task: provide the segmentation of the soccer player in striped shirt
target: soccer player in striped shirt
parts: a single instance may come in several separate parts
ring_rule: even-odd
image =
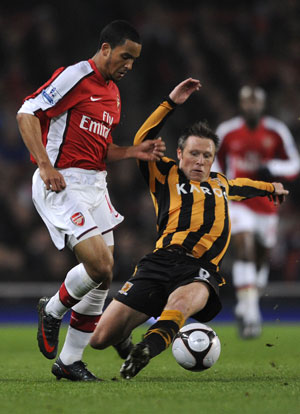
[[[157,239],[154,252],[148,254],[140,260],[133,275],[125,284],[103,314],[102,318],[91,339],[91,346],[100,350],[129,336],[132,330],[152,317],[160,319],[148,329],[142,341],[134,346],[121,368],[121,376],[127,379],[134,377],[150,360],[169,346],[174,336],[188,318],[192,317],[200,322],[206,322],[215,317],[220,310],[219,288],[225,282],[219,273],[219,267],[230,242],[230,222],[228,204],[229,199],[242,200],[254,197],[269,197],[274,199],[276,203],[288,193],[281,183],[270,183],[242,178],[228,180],[222,173],[210,172],[218,145],[218,137],[205,123],[197,122],[181,135],[178,142],[177,156],[179,164],[171,158],[163,157],[158,161],[152,162],[138,161],[140,170],[150,190],[157,218]],[[140,128],[135,137],[134,144],[139,145],[147,138],[154,138],[166,120],[174,111],[176,105],[184,103],[192,93],[200,88],[200,81],[190,78],[177,85],[166,100],[161,103]]]

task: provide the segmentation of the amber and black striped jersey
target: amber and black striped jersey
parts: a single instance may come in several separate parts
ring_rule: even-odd
[[[228,204],[229,199],[238,201],[258,196],[266,196],[274,191],[273,185],[269,183],[242,178],[229,180],[221,173],[211,172],[209,179],[205,182],[190,181],[181,170],[173,159],[165,157],[156,162],[150,162],[138,161],[139,167],[149,187],[154,205],[157,218],[157,228],[158,236],[155,249],[165,248],[172,245],[182,246],[196,258],[200,258],[211,264],[217,270],[230,242],[230,222]],[[134,144],[138,146],[144,139],[154,138],[165,121],[174,108],[168,101],[164,101],[150,116],[141,127],[135,136]]]

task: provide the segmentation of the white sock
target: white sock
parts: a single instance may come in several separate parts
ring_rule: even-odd
[[[269,273],[269,269],[270,269],[268,264],[264,264],[259,270],[257,273],[257,287],[262,290],[266,287],[268,281]]]
[[[46,307],[46,312],[54,317],[61,320],[64,315],[77,301],[82,299],[84,295],[88,293],[91,290],[99,286],[99,283],[94,282],[90,277],[86,271],[84,265],[80,263],[69,271],[66,277],[64,282],[57,293],[52,297],[50,299]]]
[[[59,357],[63,363],[63,364],[68,365],[73,364],[73,363],[82,359],[83,352],[88,344],[90,339],[93,334],[92,332],[90,333],[82,332],[69,326],[68,329],[66,339],[63,347]]]
[[[96,325],[91,328],[91,323],[89,325],[89,330],[93,329],[92,331],[86,332],[79,330],[80,328],[85,329],[84,325],[80,325],[80,319],[84,319],[84,315],[87,315],[87,319],[91,322],[96,319],[101,313],[109,290],[102,290],[94,289],[86,294],[82,300],[72,308],[71,323],[74,326],[69,326],[65,341],[59,357],[64,365],[69,365],[77,361],[82,360],[84,350],[89,343],[90,339],[93,334],[93,331],[96,327]],[[72,322],[73,315],[74,317]]]
[[[235,312],[236,316],[243,317],[249,313],[257,313],[258,309],[258,294],[256,286],[256,276],[257,278],[256,266],[254,262],[244,261],[236,261],[233,265],[232,273],[233,279],[233,284],[236,290],[237,300],[237,304],[235,308]]]
[[[237,295],[238,303],[235,310],[236,315],[243,317],[245,323],[256,323],[261,321],[259,306],[259,297],[258,290],[256,286],[249,286],[245,288],[241,288],[236,291]]]

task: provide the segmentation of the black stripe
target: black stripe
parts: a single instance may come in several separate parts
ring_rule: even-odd
[[[153,194],[157,201],[158,208],[157,217],[158,234],[158,238],[161,236],[167,225],[169,217],[170,201],[170,197],[169,186],[167,185],[168,175],[171,168],[176,164],[174,160],[170,160],[169,162],[165,162],[161,160],[162,161],[157,162],[156,165],[158,169],[165,177],[165,181],[162,185],[156,178],[155,181],[155,190]],[[146,181],[150,188],[150,175],[149,171],[148,162],[141,162],[139,166],[142,174]]]
[[[170,200],[170,196],[169,187],[167,184],[163,185],[159,182],[158,183],[157,179],[155,184],[156,188],[155,196],[157,200],[158,208],[157,220],[158,230],[158,238],[160,238],[167,226],[169,218]],[[166,177],[166,181],[167,179],[169,177]]]
[[[217,178],[218,174],[217,172],[210,172],[210,177],[213,178]]]
[[[174,160],[170,159],[168,160],[170,161],[161,160],[156,163],[156,165],[160,173],[164,175],[167,175],[169,171],[176,163]]]
[[[209,262],[219,255],[223,250],[227,242],[229,235],[229,220],[228,207],[228,203],[226,199],[224,197],[225,208],[224,206],[224,211],[225,217],[223,230],[219,238],[215,241],[211,247],[202,257],[205,260],[209,261]],[[219,262],[219,267],[221,263],[222,262]]]
[[[170,159],[168,162],[164,161],[165,160],[160,160],[156,162],[156,166],[159,171],[162,175],[167,175],[172,166],[176,164],[175,161]],[[139,168],[144,178],[148,185],[149,187],[150,185],[149,164],[149,162],[145,161],[144,161],[139,161]]]
[[[174,233],[169,233],[163,240],[163,247],[167,247],[171,242],[173,235],[177,232],[186,230],[190,227],[193,202],[193,194],[190,190],[191,186],[189,182],[183,172],[179,169],[177,169],[178,177],[178,182],[179,186],[184,185],[183,189],[187,192],[181,194],[181,208],[179,214],[178,221],[178,225]],[[168,215],[165,219],[164,223],[165,227],[162,229],[160,229],[159,236],[161,236],[167,224],[169,216],[169,211]],[[170,194],[167,195],[170,197]],[[170,202],[169,207],[170,209]]]
[[[174,233],[169,233],[165,238],[164,236],[163,243],[163,248],[167,247],[171,242],[172,238],[175,233],[173,232]]]
[[[193,248],[205,234],[209,233],[214,223],[215,219],[215,197],[212,189],[210,185],[206,182],[199,186],[209,188],[211,194],[205,194],[203,223],[198,231],[193,232],[189,232],[189,233],[181,246],[185,247],[188,251],[192,251]]]
[[[184,174],[179,170],[178,169],[179,181],[179,186],[184,186],[183,189],[188,193],[181,193],[181,207],[178,220],[178,225],[176,229],[176,232],[178,232],[186,230],[190,227],[191,222],[191,218],[193,203],[193,192],[190,191],[191,187],[191,185]]]
[[[261,190],[261,189],[250,186],[235,186],[235,185],[229,187],[229,196],[239,196],[247,198],[251,198],[257,196],[265,196],[269,194],[270,194],[270,192],[265,190]]]

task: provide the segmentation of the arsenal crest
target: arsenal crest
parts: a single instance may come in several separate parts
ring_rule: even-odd
[[[82,213],[80,212],[78,212],[74,214],[71,217],[71,219],[72,223],[78,226],[83,226],[85,222],[85,219]]]

